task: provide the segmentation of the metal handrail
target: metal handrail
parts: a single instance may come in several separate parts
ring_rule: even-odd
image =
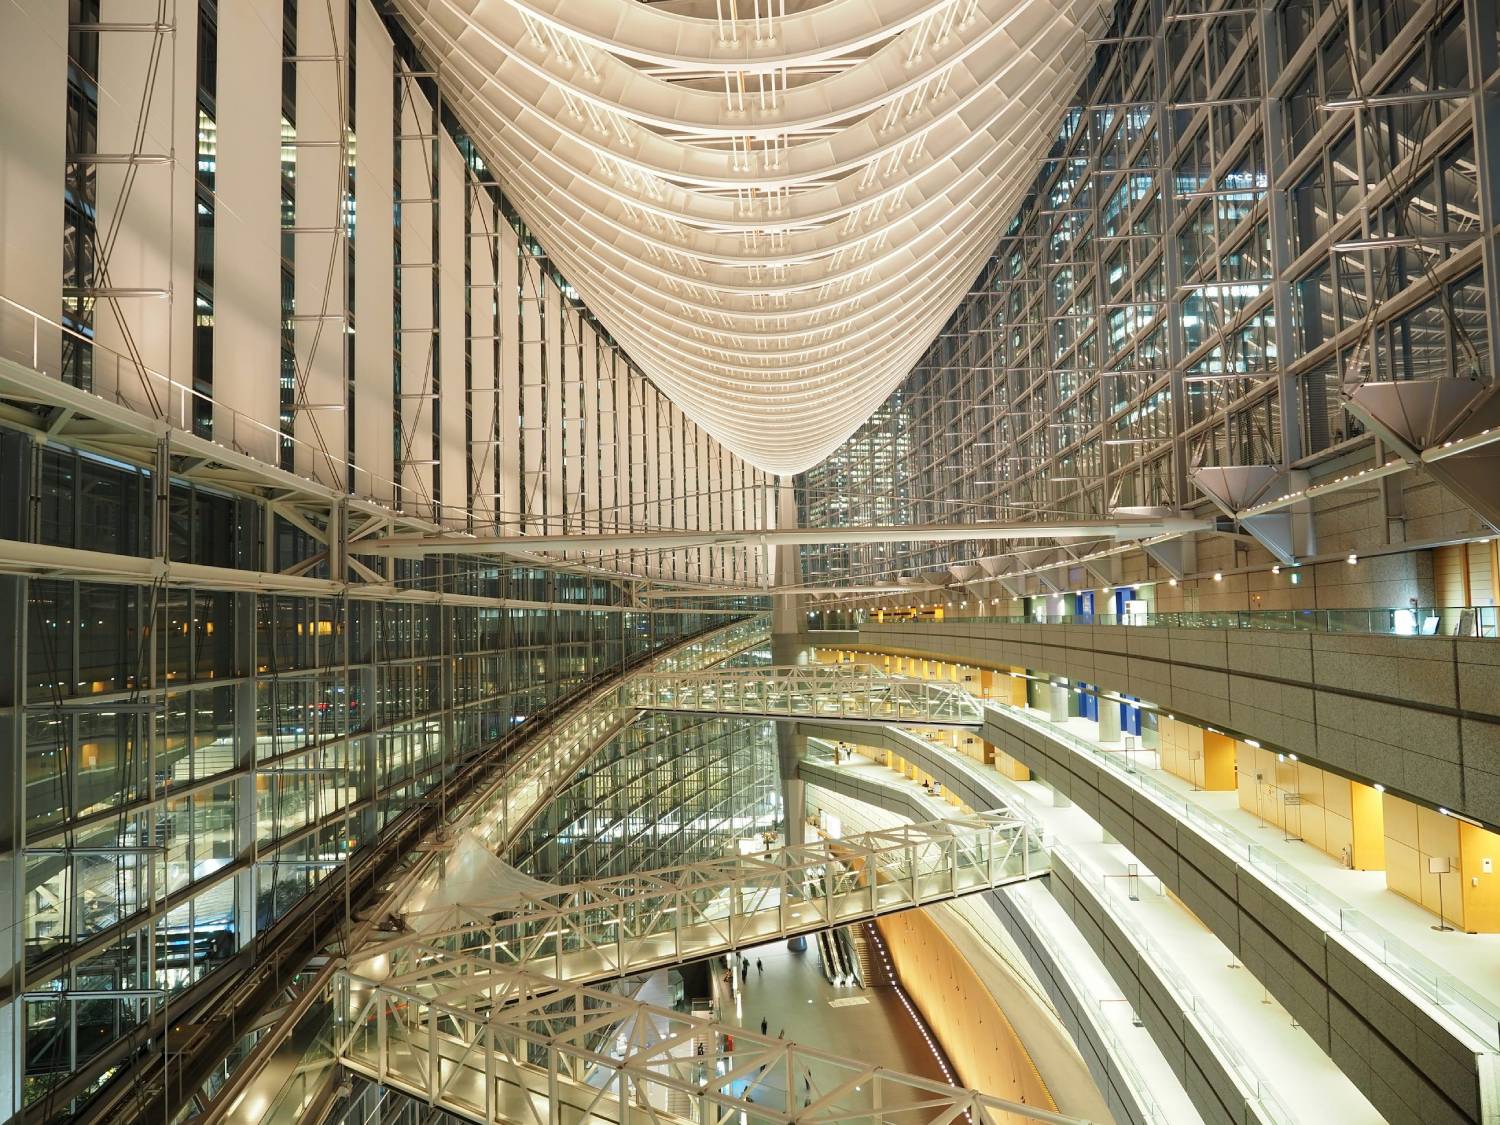
[[[574,723],[576,709],[585,705],[590,686],[585,684],[578,693],[548,705],[522,725],[464,761],[444,786],[454,797],[446,822],[441,814],[446,804],[430,800],[408,807],[365,852],[354,852],[356,902],[380,892],[389,903],[383,884],[392,867],[433,830],[448,831],[454,824],[472,824],[489,809],[495,794],[535,754],[511,752],[533,741],[539,746],[548,745]],[[172,1058],[180,1072],[169,1077],[160,1073],[161,1054],[148,1055],[150,1072],[116,1080],[105,1086],[77,1119],[119,1122],[159,1118],[164,1085],[195,1094],[204,1079],[192,1069],[195,1058],[223,1058],[217,1044],[198,1053],[181,1051]],[[263,998],[247,999],[240,995],[283,962],[267,955],[267,944],[298,929],[293,917],[305,909],[329,918],[320,931],[315,921],[313,933],[336,934],[344,920],[343,879],[336,871],[294,908],[294,913],[255,939],[253,969],[226,975],[225,994],[216,994],[214,1007],[250,1021],[268,1004]],[[608,685],[593,688],[593,698],[615,696],[618,676],[637,674],[660,661],[693,652],[704,660],[722,644],[752,644],[768,635],[769,617],[759,615],[677,641],[667,653],[642,653],[630,660],[619,670],[601,673],[592,680]],[[218,1092],[202,1118],[208,1122],[222,1119],[236,1096],[295,1024],[295,1011],[260,1039],[258,1046]],[[398,886],[408,892],[434,857],[428,852]],[[326,936],[284,961],[287,965],[304,963],[327,940]],[[326,986],[333,970],[332,961],[309,986],[312,991]],[[172,1018],[184,1019],[187,1010],[174,1005]],[[276,980],[290,979],[293,973],[285,970]]]
[[[1356,949],[1366,963],[1383,969],[1417,999],[1438,1010],[1471,1037],[1478,1049],[1500,1054],[1500,1007],[1445,971],[1368,918],[1220,818],[1185,798],[1135,765],[1129,754],[1111,753],[1081,737],[1014,706],[990,701],[986,705],[1076,752],[1142,794],[1191,827],[1230,858],[1275,889],[1327,933],[1338,935]]]
[[[213,441],[272,466],[279,465],[281,448],[287,444],[305,451],[310,463],[325,466],[341,485],[347,483],[352,494],[382,502],[393,499],[401,489],[397,482],[346,460],[339,451],[322,448],[250,416],[195,390],[189,383],[181,382],[0,294],[0,359],[8,359],[64,383],[62,362],[65,345],[87,349],[96,379],[102,366],[112,374],[111,394],[90,393],[164,422],[184,432],[194,432],[194,419],[202,409],[213,418]],[[23,344],[18,348],[5,328],[7,322],[28,325]],[[132,385],[141,389],[133,396],[126,389]]]
[[[912,1075],[672,1009],[650,1005],[610,992],[537,978],[522,982],[502,1006],[485,980],[473,981],[459,965],[428,965],[402,983],[373,983],[345,973],[340,978],[344,998],[336,1047],[340,1062],[352,1071],[491,1125],[514,1125],[506,1107],[546,1105],[553,1121],[575,1116],[624,1122],[631,1118],[674,1123],[754,1120],[899,1121],[940,1125],[965,1116],[976,1125],[1044,1122],[1050,1125],[1082,1125],[1076,1118]],[[601,1028],[619,1029],[609,1050],[599,1050]]]
[[[401,934],[375,935],[352,956],[353,972],[376,982],[405,977],[436,958],[483,964],[499,976],[520,971],[575,982],[626,975],[779,938],[814,932],[855,920],[973,893],[1042,873],[1046,862],[1034,858],[1028,824],[1005,813],[977,813],[969,816],[785,848],[766,854],[727,857],[559,887],[553,892],[516,892],[404,913]]]
[[[634,708],[755,716],[946,725],[977,726],[983,717],[980,702],[957,684],[911,677],[887,675],[867,664],[778,666],[726,669],[695,673],[656,673],[637,678],[622,689],[622,699]]]
[[[858,623],[860,628],[915,623],[954,627],[969,624],[1119,626],[1196,629],[1217,628],[1370,635],[1463,637],[1483,639],[1500,639],[1500,607],[1489,605],[1463,606],[1409,606],[1338,609],[1291,609],[1182,611],[1121,614],[1044,614],[997,616],[954,616],[935,621],[888,616],[884,623],[865,618]]]

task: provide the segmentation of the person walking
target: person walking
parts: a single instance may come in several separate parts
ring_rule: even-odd
[[[742,980],[747,983],[749,970],[749,962],[747,960],[742,963]]]
[[[764,968],[762,960],[758,958],[756,961],[756,966],[758,974],[763,975]]]
[[[760,1023],[761,1034],[764,1035],[768,1033],[768,1021],[764,1016]]]

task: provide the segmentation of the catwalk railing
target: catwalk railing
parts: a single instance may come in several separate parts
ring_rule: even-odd
[[[943,1125],[963,1119],[974,1125],[1008,1125],[1023,1122],[1073,1123],[1075,1119],[672,1010],[640,1003],[600,989],[558,985],[544,977],[517,976],[502,1005],[483,986],[476,992],[451,992],[423,981],[375,984],[341,973],[342,1020],[336,1046],[341,1064],[350,1070],[469,1119],[500,1125],[561,1125],[565,1122],[652,1122],[721,1125],[793,1121],[894,1123],[898,1125]]]
[[[824,719],[866,723],[977,727],[982,720],[981,703],[956,684],[882,674],[870,665],[801,665],[719,670],[689,674],[655,673],[639,677],[622,688],[622,699],[632,708],[775,718]]]
[[[583,982],[622,976],[986,890],[1045,872],[1046,856],[1028,825],[1007,813],[979,813],[967,817],[785,848],[763,855],[739,855],[560,887],[553,893],[522,892],[398,915],[402,933],[376,936],[352,957],[353,971],[376,982],[403,982],[411,973],[426,974],[434,961],[450,961],[472,984],[475,972],[540,972],[559,982]]]
[[[1046,871],[1045,857],[1028,825],[1006,814],[983,813],[782,849],[765,855],[731,857],[559,888],[555,893],[514,893],[399,917],[404,932],[368,942],[338,976],[336,1054],[347,1068],[471,1119],[497,1123],[649,1120],[706,1123],[797,1118],[946,1124],[966,1114],[970,1122],[1066,1122],[1068,1118],[622,997],[587,984],[1022,881]]]
[[[998,616],[955,616],[938,622],[886,612],[882,621],[863,618],[851,627],[916,623],[958,627],[977,625],[1054,625],[1115,626],[1265,630],[1349,634],[1406,636],[1451,636],[1494,639],[1500,636],[1500,606],[1422,606],[1316,609],[1223,610],[1168,612],[1049,614]],[[821,627],[816,618],[808,628]]]

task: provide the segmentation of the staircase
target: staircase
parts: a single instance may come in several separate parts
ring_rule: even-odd
[[[859,978],[865,988],[889,986],[893,981],[883,958],[878,956],[866,929],[873,923],[865,922],[850,927],[848,931],[853,944],[857,961]]]

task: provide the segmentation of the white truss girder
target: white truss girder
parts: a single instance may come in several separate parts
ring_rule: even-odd
[[[737,855],[558,887],[549,894],[505,887],[492,896],[470,895],[460,902],[400,913],[401,933],[376,935],[353,954],[351,972],[371,982],[399,986],[430,977],[434,960],[450,965],[453,987],[501,1001],[531,973],[580,984],[698,960],[711,955],[982,891],[1046,871],[1046,856],[1025,823],[1003,810],[778,849],[763,855]]]
[[[487,996],[451,991],[442,965],[432,965],[428,975],[403,985],[374,984],[341,972],[336,985],[342,1014],[333,1046],[342,1065],[373,1080],[474,1120],[499,1125],[562,1125],[566,1122],[719,1125],[768,1122],[832,1125],[887,1122],[902,1125],[944,1125],[961,1120],[977,1125],[1019,1125],[1024,1122],[1081,1125],[1074,1118],[871,1064],[688,1013],[646,1004],[608,991],[532,977],[515,989],[508,1004],[497,1006]]]
[[[658,6],[627,0],[397,0],[419,44],[439,65],[439,87],[459,112],[512,201],[590,308],[684,411],[726,444],[770,472],[800,472],[840,445],[907,373],[969,287],[1022,194],[1088,59],[1087,40],[1106,18],[1098,0],[841,0],[787,7],[764,0]]]
[[[646,1005],[588,983],[971,893],[1034,876],[1045,869],[1045,856],[1026,824],[1003,810],[790,847],[760,856],[733,856],[558,888],[553,894],[520,890],[401,916],[408,932],[378,936],[357,950],[334,984],[339,1011],[333,1048],[344,1066],[482,1122],[560,1125],[563,1121],[709,1123],[756,1120],[913,1122],[943,1125],[965,1114],[974,1122],[1068,1121],[1072,1119],[668,1009]]]
[[[844,722],[978,728],[984,718],[981,703],[955,683],[884,674],[870,664],[772,666],[748,668],[717,668],[695,673],[644,673],[621,688],[621,699],[633,708],[768,718],[836,719]]]

